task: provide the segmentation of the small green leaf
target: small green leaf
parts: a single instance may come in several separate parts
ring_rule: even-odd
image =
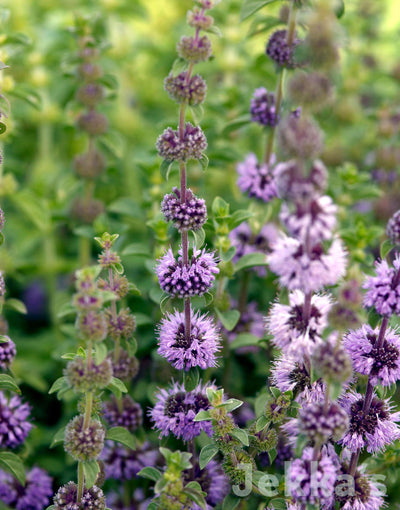
[[[259,10],[266,5],[267,5],[275,2],[279,0],[245,0],[243,4],[242,5],[240,17],[240,21],[243,21],[255,13]]]
[[[272,465],[277,455],[277,450],[274,448],[270,450],[269,449],[268,453],[270,464]]]
[[[287,508],[287,503],[285,499],[283,498],[275,498],[270,501],[270,506],[271,504],[273,508],[277,510],[286,510]]]
[[[393,248],[394,247],[392,243],[391,244],[391,240],[387,239],[388,240],[383,241],[380,246],[380,256],[382,260],[384,260],[388,254]]]
[[[238,322],[240,318],[240,312],[237,310],[229,310],[225,312],[222,312],[215,308],[215,311],[219,319],[224,327],[227,331],[231,331],[234,329]]]
[[[144,468],[136,474],[142,477],[153,481],[156,482],[162,477],[162,473],[157,469],[149,466]]]
[[[253,217],[254,217],[254,213],[250,211],[246,210],[236,210],[231,216],[231,217],[228,222],[230,229],[234,228],[243,222]]]
[[[194,243],[196,247],[198,249],[202,247],[205,241],[205,236],[206,238],[205,232],[203,228],[201,228],[193,232],[192,230],[192,232],[194,239]]]
[[[160,304],[160,309],[162,314],[164,314],[169,311],[171,310],[171,305],[172,297],[168,295],[166,295],[161,299]]]
[[[205,302],[205,306],[207,307],[211,305],[214,299],[214,295],[212,293],[208,292],[207,291],[204,295]]]
[[[251,123],[251,118],[249,114],[245,114],[231,121],[225,125],[223,129],[221,134],[223,135],[227,135],[232,132],[246,125]]]
[[[110,383],[107,387],[117,398],[120,398],[122,393],[127,393],[127,389],[125,385],[121,380],[114,377],[113,377],[111,382]]]
[[[230,412],[242,406],[243,405],[243,401],[234,398],[231,398],[215,407],[222,407],[228,412]]]
[[[247,432],[245,430],[238,428],[236,428],[229,434],[237,438],[240,442],[246,446],[249,446],[249,441]]]
[[[273,398],[277,398],[281,395],[281,391],[276,387],[270,387],[270,390],[271,394],[275,397]]]
[[[113,427],[107,431],[106,435],[106,439],[112,440],[118,442],[131,449],[135,449],[135,439],[133,435],[129,431],[123,427]]]
[[[184,374],[184,382],[185,390],[189,392],[189,391],[193,391],[199,383],[200,377],[200,373],[198,368],[194,367]]]
[[[160,167],[160,172],[163,178],[168,181],[169,177],[174,161],[163,160]]]
[[[241,501],[241,498],[236,497],[231,493],[229,493],[225,498],[223,502],[222,509],[223,510],[233,510],[238,506]]]
[[[249,38],[254,36],[265,32],[279,25],[283,24],[282,20],[278,18],[271,16],[267,16],[260,19],[254,19],[249,29],[247,36]]]
[[[219,27],[215,25],[211,25],[210,27],[205,30],[206,32],[211,33],[218,36],[218,37],[222,37],[223,34],[222,33]]]
[[[201,158],[199,160],[201,166],[203,171],[206,171],[209,165],[209,159],[207,155],[205,154],[203,154]]]
[[[213,214],[217,217],[224,218],[229,216],[229,209],[230,207],[228,203],[223,199],[221,197],[217,196],[214,200],[212,204],[212,210]]]
[[[108,351],[107,347],[104,342],[100,342],[102,343],[96,343],[95,346],[95,361],[96,365],[100,365],[105,359],[107,357]]]
[[[251,268],[257,266],[268,266],[266,254],[258,252],[253,252],[255,253],[250,253],[245,255],[238,260],[234,267],[234,271],[237,272],[244,269]]]
[[[195,422],[206,421],[210,420],[212,419],[210,414],[209,411],[208,411],[203,410],[198,412],[194,419]]]
[[[19,457],[13,453],[8,451],[0,452],[0,467],[6,471],[11,473],[24,487],[25,484],[25,469],[23,463]]]
[[[22,314],[27,314],[27,309],[24,303],[18,299],[10,298],[5,301],[5,307],[16,311]]]
[[[215,455],[217,454],[219,450],[217,446],[214,444],[209,444],[205,446],[204,446],[200,452],[199,459],[200,470],[204,469]]]
[[[62,393],[69,389],[70,387],[66,378],[67,377],[62,376],[55,381],[51,387],[48,392],[50,394],[58,392]]]
[[[64,442],[65,431],[65,427],[64,427],[60,429],[59,429],[54,436],[52,442],[50,446],[50,448],[52,448],[57,445]]]
[[[0,344],[7,343],[11,342],[10,341],[10,338],[8,336],[0,335]]]
[[[191,483],[187,484],[183,490],[183,492],[203,510],[206,510],[207,506],[206,505],[206,501],[203,494],[206,494],[201,491],[199,491],[188,486],[197,482],[189,482]]]
[[[256,433],[257,433],[264,429],[270,424],[270,420],[265,416],[261,416],[257,419],[256,426]]]
[[[127,255],[133,255],[151,257],[149,246],[141,243],[131,243],[133,244],[129,244],[126,248],[124,248],[121,254],[124,256]]]
[[[173,76],[176,76],[187,69],[188,65],[188,63],[185,59],[181,58],[177,58],[174,62],[172,66],[172,72]]]
[[[61,354],[61,359],[70,360],[74,360],[76,358],[77,354],[75,353],[66,353],[62,355]]]
[[[20,394],[20,390],[14,379],[14,378],[7,374],[0,374],[0,389],[12,391]]]
[[[200,104],[196,105],[190,106],[190,110],[195,124],[198,125],[201,121],[203,117],[204,113],[204,109],[202,105]]]
[[[93,461],[82,462],[85,480],[85,486],[89,489],[95,484],[97,476],[100,471],[99,465],[98,464],[96,460],[91,460]]]
[[[345,4],[344,0],[338,0],[337,4],[335,7],[335,13],[338,19],[339,19],[344,15],[345,11]]]
[[[232,260],[237,250],[235,246],[232,246],[225,252],[220,253],[220,257],[222,261],[226,263]]]
[[[256,336],[250,333],[239,333],[235,338],[229,345],[230,350],[234,350],[243,347],[253,346],[257,346],[259,343],[260,339]]]

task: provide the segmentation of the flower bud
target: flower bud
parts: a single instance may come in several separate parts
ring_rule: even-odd
[[[105,430],[102,424],[97,419],[91,419],[87,427],[83,428],[84,422],[84,418],[82,415],[78,415],[67,424],[65,431],[65,437],[64,446],[66,451],[76,460],[83,462],[94,460],[99,456],[104,446]]]

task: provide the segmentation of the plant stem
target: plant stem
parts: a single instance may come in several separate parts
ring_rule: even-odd
[[[83,495],[84,483],[84,477],[83,464],[82,462],[78,462],[78,479],[77,498],[77,499],[78,506],[81,500]]]

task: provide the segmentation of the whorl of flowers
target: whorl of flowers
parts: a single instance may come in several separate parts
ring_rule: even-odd
[[[390,268],[386,260],[376,262],[376,276],[370,276],[366,278],[363,286],[367,291],[364,297],[364,305],[367,307],[374,307],[379,314],[384,316],[389,317],[393,314],[400,315],[400,257],[398,254],[393,262],[393,267]]]
[[[259,163],[255,154],[250,154],[246,157],[245,161],[237,165],[237,172],[239,176],[237,183],[238,187],[242,192],[247,193],[250,198],[255,198],[264,202],[268,202],[277,196],[277,191],[275,182],[273,176],[272,170],[275,160],[273,157],[268,165],[264,163]]]
[[[0,392],[0,447],[5,447],[13,449],[16,448],[24,442],[32,428],[32,424],[29,422],[31,409],[27,403],[23,403],[20,397],[16,395],[14,395],[8,398],[3,392]]]
[[[10,474],[0,470],[0,501],[18,510],[42,510],[48,505],[53,494],[52,485],[52,479],[45,470],[34,466],[31,470],[26,473],[26,482],[24,486]]]

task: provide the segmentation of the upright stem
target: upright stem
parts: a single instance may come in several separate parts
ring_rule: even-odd
[[[77,503],[79,504],[81,500],[83,495],[84,483],[84,477],[83,464],[82,462],[78,462],[78,479],[77,498]]]

